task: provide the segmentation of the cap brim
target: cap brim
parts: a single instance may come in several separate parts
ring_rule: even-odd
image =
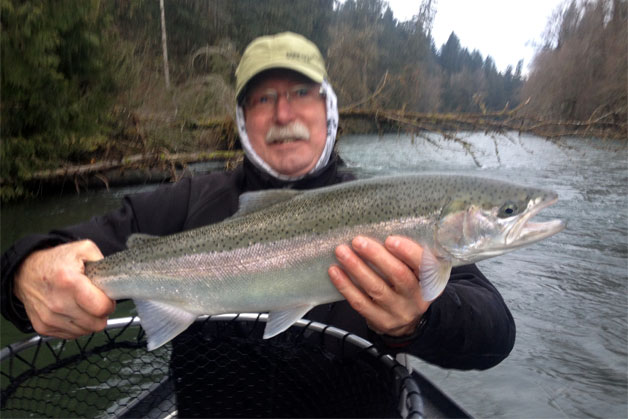
[[[243,81],[242,85],[236,93],[236,96],[239,100],[242,93],[246,91],[246,87],[250,81],[260,74],[266,71],[276,69],[285,69],[294,71],[307,77],[316,83],[322,83],[325,77],[318,71],[313,70],[302,65],[292,65],[284,60],[269,61],[264,65],[256,69],[256,71]]]

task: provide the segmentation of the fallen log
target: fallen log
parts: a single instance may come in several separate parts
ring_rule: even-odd
[[[126,169],[156,167],[170,167],[205,161],[224,160],[235,158],[242,152],[236,151],[228,151],[218,150],[210,152],[181,153],[171,154],[166,152],[149,154],[134,155],[115,160],[111,160],[79,165],[65,166],[60,168],[37,171],[30,176],[26,181],[53,181],[56,179],[66,179],[75,177],[95,174],[116,169]]]
[[[456,114],[422,113],[393,110],[348,109],[339,111],[341,119],[358,119],[374,121],[380,130],[386,130],[386,125],[411,130],[428,131],[442,133],[460,131],[476,131],[497,132],[516,131],[522,133],[528,133],[547,138],[553,138],[569,136],[580,136],[595,137],[605,139],[628,139],[628,125],[625,120],[617,117],[622,110],[596,118],[585,121],[557,120],[545,120],[541,118],[519,115],[517,110],[507,110],[477,114]]]

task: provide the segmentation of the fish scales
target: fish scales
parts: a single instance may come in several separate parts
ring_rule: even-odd
[[[391,183],[389,188],[382,188],[383,184],[365,185],[347,193],[347,188],[342,184],[323,193],[307,191],[288,202],[278,204],[242,219],[237,217],[220,223],[158,239],[150,243],[151,255],[144,254],[143,248],[130,249],[129,253],[120,257],[160,258],[165,255],[187,254],[191,247],[197,251],[217,251],[245,247],[253,243],[260,243],[272,241],[285,237],[292,237],[304,234],[321,234],[339,226],[364,225],[387,219],[396,219],[412,212],[414,207],[407,205],[412,202],[430,202],[429,195],[410,196],[405,183]],[[439,202],[432,201],[432,207],[423,206],[429,216],[438,210]],[[286,220],[283,214],[290,214],[290,219]],[[366,201],[363,196],[369,196],[374,198]],[[408,199],[400,199],[405,194]],[[117,259],[115,254],[110,261]]]
[[[422,244],[424,249],[420,280],[425,298],[435,299],[445,286],[451,267],[480,260],[544,238],[562,229],[564,225],[557,221],[541,226],[527,222],[529,218],[556,199],[553,192],[488,179],[454,175],[413,175],[355,181],[308,191],[277,190],[243,194],[238,214],[222,222],[161,238],[133,237],[129,240],[129,249],[107,257],[101,261],[87,264],[86,273],[111,298],[134,298],[149,338],[149,349],[161,345],[185,328],[199,314],[271,311],[265,338],[281,332],[315,305],[343,299],[327,278],[327,268],[335,262],[334,248],[358,235],[366,235],[382,241],[391,234],[406,235]],[[170,325],[164,332],[164,322]]]

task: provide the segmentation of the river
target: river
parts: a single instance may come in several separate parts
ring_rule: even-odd
[[[536,245],[478,263],[480,268],[501,292],[512,312],[517,326],[517,340],[511,355],[499,365],[487,371],[461,371],[443,370],[413,358],[412,365],[431,379],[475,417],[533,417],[537,418],[580,417],[626,418],[628,413],[628,155],[625,142],[571,138],[555,142],[528,135],[507,134],[459,133],[459,137],[472,147],[434,135],[423,137],[406,135],[346,136],[339,142],[339,150],[348,165],[359,177],[427,171],[468,173],[546,187],[558,192],[560,202],[542,212],[538,219],[562,218],[568,221],[567,230]],[[23,235],[73,223],[116,207],[125,194],[156,187],[150,185],[59,196],[3,206],[1,216],[3,251],[16,239]],[[2,346],[23,336],[2,320]]]

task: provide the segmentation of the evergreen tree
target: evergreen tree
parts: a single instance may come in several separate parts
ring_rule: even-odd
[[[53,164],[60,159],[74,159],[102,144],[109,113],[120,78],[122,61],[119,53],[122,48],[114,47],[116,33],[110,30],[111,12],[97,0],[69,0],[62,2],[47,0],[34,0],[26,2],[15,0],[2,0],[0,17],[2,29],[1,48],[2,65],[0,74],[2,95],[1,117],[2,121],[2,178],[9,179],[22,176],[33,168]]]
[[[459,39],[453,31],[449,37],[446,43],[442,46],[440,54],[440,64],[447,73],[451,74],[459,72],[462,68],[461,61],[461,47]]]
[[[70,0],[59,3],[45,0],[25,2],[13,0],[2,0],[2,68],[1,72],[3,137],[28,137],[38,133],[55,134],[59,136],[65,133],[93,133],[97,128],[95,122],[99,120],[102,111],[107,109],[113,98],[110,93],[116,85],[116,75],[113,38],[107,27],[109,16],[97,1]]]

